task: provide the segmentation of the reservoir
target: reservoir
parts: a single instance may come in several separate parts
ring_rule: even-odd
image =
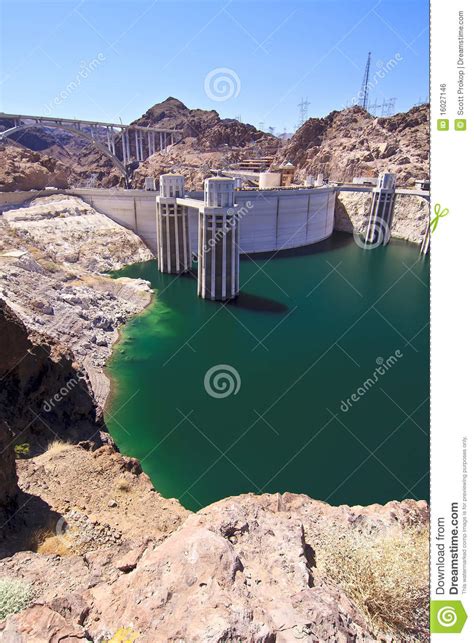
[[[419,259],[419,247],[393,239],[389,245],[371,250],[360,249],[351,236],[336,232],[329,240],[299,250],[240,257],[240,297],[227,304],[197,298],[196,272],[183,277],[159,273],[155,261],[132,265],[114,275],[148,279],[157,293],[152,304],[123,328],[120,342],[116,345],[106,373],[114,382],[106,413],[106,424],[122,453],[138,458],[158,491],[166,497],[175,497],[193,511],[221,498],[242,493],[297,492],[335,504],[371,504],[406,498],[429,499],[429,259]]]

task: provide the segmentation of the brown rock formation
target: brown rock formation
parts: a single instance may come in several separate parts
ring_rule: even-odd
[[[210,169],[222,169],[244,158],[275,153],[280,144],[279,139],[258,130],[254,126],[231,119],[221,119],[216,111],[209,111],[197,109],[189,109],[180,101],[171,97],[161,103],[157,104],[145,113],[135,124],[147,126],[157,126],[174,129],[182,129],[184,136],[183,140],[164,152],[159,152],[149,158],[136,169],[133,176],[133,187],[143,187],[145,176],[151,176],[158,178],[161,173],[172,171],[185,175],[187,189],[202,189],[203,179],[211,176]]]
[[[107,640],[120,630],[138,635],[144,643],[181,640],[218,642],[228,640],[284,642],[288,641],[395,640],[417,641],[427,639],[427,569],[420,575],[420,569],[428,565],[427,557],[413,572],[412,590],[424,585],[420,607],[424,610],[424,618],[414,613],[412,627],[394,636],[390,626],[372,620],[366,606],[350,595],[350,582],[343,589],[328,577],[320,560],[327,553],[327,535],[338,534],[330,546],[336,554],[339,540],[355,535],[363,544],[370,559],[370,548],[377,542],[389,543],[411,528],[423,533],[427,547],[427,503],[410,501],[370,507],[332,507],[304,496],[291,494],[254,496],[249,494],[220,501],[189,518],[161,544],[153,539],[129,551],[110,549],[92,551],[85,555],[85,564],[76,556],[52,559],[30,554],[27,566],[24,554],[18,554],[0,564],[0,574],[10,574],[17,569],[36,590],[36,605],[8,618],[0,627],[5,641],[27,642],[30,631],[47,640],[60,626],[65,633],[79,627],[75,634],[80,639]],[[392,574],[394,570],[372,567],[372,579]],[[53,563],[49,579],[44,578],[45,565]],[[396,614],[398,606],[389,605]]]
[[[151,292],[146,282],[124,278],[113,279],[102,274],[132,262],[149,260],[153,255],[134,233],[125,229],[77,198],[58,194],[53,196],[36,199],[29,204],[6,211],[0,219],[0,296],[15,312],[29,329],[48,337],[51,342],[71,349],[80,371],[86,373],[99,406],[104,403],[109,389],[108,381],[103,373],[102,368],[118,335],[118,328],[126,319],[140,311],[150,302]],[[70,381],[58,380],[56,390],[47,387],[51,394],[43,398],[46,403]],[[69,408],[69,395],[60,395],[61,401],[56,406]],[[74,395],[78,394],[82,387],[71,385]],[[72,383],[79,381],[70,373]],[[38,396],[45,392],[38,386]]]
[[[70,170],[60,161],[52,157],[12,145],[0,145],[0,188],[5,191],[18,190],[38,190],[48,187],[64,188],[70,184]]]
[[[376,176],[382,171],[395,173],[398,186],[412,186],[416,178],[426,178],[429,174],[429,105],[422,105],[407,112],[384,118],[376,118],[361,108],[355,107],[332,112],[326,118],[310,118],[298,130],[280,152],[277,161],[282,162],[289,159],[297,168],[297,176],[301,179],[308,175],[315,176],[320,173],[332,180],[351,182],[354,176]]]
[[[377,118],[358,107],[332,112],[325,118],[311,118],[285,143],[271,135],[233,119],[221,119],[215,110],[188,109],[180,100],[171,97],[149,109],[133,124],[183,130],[184,139],[166,151],[157,153],[139,165],[133,164],[132,187],[142,187],[146,176],[158,177],[163,172],[173,171],[182,173],[187,178],[187,188],[201,190],[203,179],[210,175],[209,170],[224,168],[244,158],[266,155],[276,155],[276,165],[286,161],[292,161],[297,168],[296,179],[302,181],[309,174],[316,175],[321,172],[332,180],[350,181],[357,175],[376,175],[380,171],[395,172],[399,185],[411,185],[415,178],[425,178],[428,174],[429,144],[428,105],[416,107],[407,112],[384,118]],[[0,185],[5,189],[39,189],[47,185],[62,187],[69,186],[110,187],[123,184],[123,180],[110,160],[94,146],[68,133],[57,130],[33,129],[20,133],[19,142],[38,153],[32,155],[28,150],[15,148],[8,143],[0,149],[0,158],[4,158],[6,168],[0,176]],[[9,123],[2,121],[0,127],[5,128]],[[120,151],[120,140],[116,142]]]
[[[56,439],[71,440],[92,440],[100,444],[99,432],[103,423],[97,414],[96,405],[87,376],[74,361],[72,354],[64,347],[37,333],[29,332],[24,324],[0,298],[0,377],[2,384],[0,391],[0,405],[3,417],[13,434],[10,438],[11,444],[23,444],[30,455],[41,450]],[[59,402],[53,401],[56,394]],[[65,395],[59,394],[62,389]]]

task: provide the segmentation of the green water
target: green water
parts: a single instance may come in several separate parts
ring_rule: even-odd
[[[148,279],[158,294],[152,306],[126,325],[107,369],[116,384],[108,406],[107,425],[123,453],[137,457],[159,491],[166,497],[177,497],[187,508],[196,509],[226,496],[249,492],[298,492],[334,503],[365,504],[409,497],[428,498],[429,400],[429,262],[419,259],[417,247],[393,240],[387,247],[364,251],[354,244],[352,237],[340,234],[314,247],[273,257],[261,255],[241,260],[241,296],[227,306],[197,298],[195,276],[160,275],[154,262],[132,265],[116,275]],[[206,372],[216,365],[229,365],[238,372],[241,387],[236,394],[218,398],[208,395],[204,383]],[[395,355],[392,365],[373,385],[368,384],[357,402],[343,413],[340,401],[351,397],[372,376],[379,362]]]

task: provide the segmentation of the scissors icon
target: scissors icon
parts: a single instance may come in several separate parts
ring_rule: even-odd
[[[433,234],[437,227],[440,218],[442,218],[448,215],[449,214],[449,210],[447,208],[441,209],[441,206],[438,202],[434,207],[434,211],[435,215],[431,221],[430,224],[431,234]]]

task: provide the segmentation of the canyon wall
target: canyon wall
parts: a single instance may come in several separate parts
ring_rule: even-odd
[[[393,237],[419,244],[423,241],[429,222],[429,201],[422,197],[414,195],[397,194],[394,201],[391,233]],[[362,193],[340,192],[337,197],[335,211],[335,230],[352,233],[354,230],[359,231],[366,229],[368,222],[372,197],[371,193]]]

